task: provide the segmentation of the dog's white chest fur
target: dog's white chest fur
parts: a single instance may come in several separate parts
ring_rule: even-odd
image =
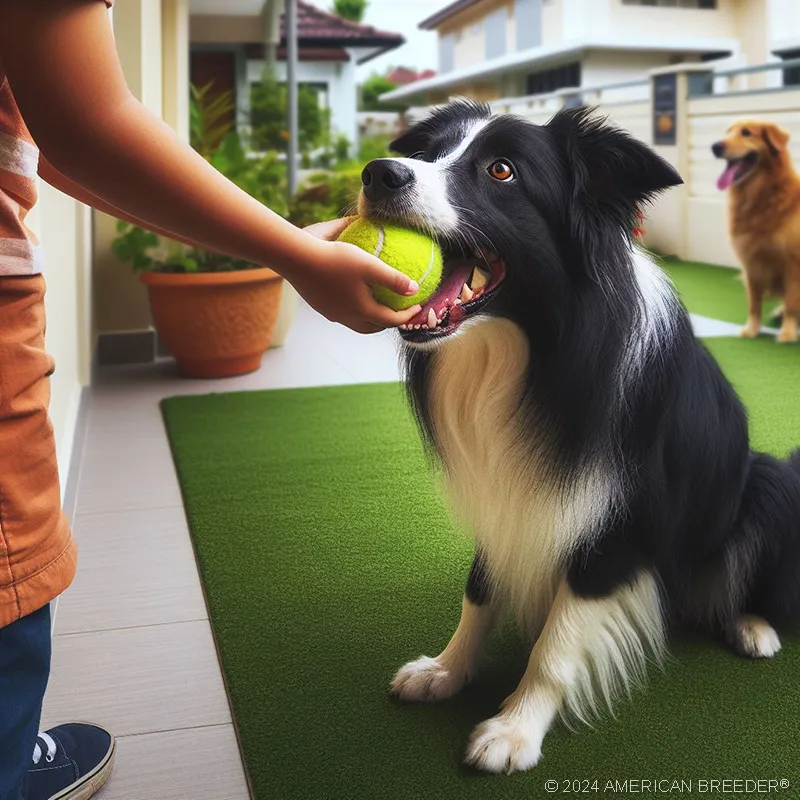
[[[447,487],[455,514],[471,529],[485,557],[495,598],[511,607],[527,631],[538,632],[552,604],[567,554],[589,535],[614,500],[613,483],[605,470],[588,470],[567,489],[556,484],[544,454],[548,431],[530,431],[531,421],[521,419],[520,399],[529,357],[528,340],[519,327],[507,319],[486,319],[455,336],[435,353],[432,366],[431,409],[437,444],[445,466]]]

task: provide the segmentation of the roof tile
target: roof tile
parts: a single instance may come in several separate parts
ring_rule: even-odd
[[[301,41],[320,40],[334,40],[339,41],[346,40],[355,44],[362,41],[374,44],[381,43],[398,45],[403,43],[404,37],[400,34],[384,31],[371,26],[353,22],[321,9],[309,3],[298,0],[298,36]],[[281,24],[282,39],[286,35],[283,18]]]

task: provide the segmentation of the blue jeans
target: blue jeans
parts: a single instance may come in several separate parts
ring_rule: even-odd
[[[24,783],[31,762],[39,726],[43,699],[49,675],[51,656],[51,622],[50,605],[46,606],[0,629],[0,800],[24,800]]]

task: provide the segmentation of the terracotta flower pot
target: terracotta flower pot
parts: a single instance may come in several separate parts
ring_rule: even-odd
[[[255,268],[251,270],[208,273],[173,273],[145,272],[140,276],[147,289],[155,326],[168,349],[175,358],[182,375],[195,378],[219,378],[248,373],[259,368],[264,353],[269,347],[279,310],[283,278],[268,268]]]

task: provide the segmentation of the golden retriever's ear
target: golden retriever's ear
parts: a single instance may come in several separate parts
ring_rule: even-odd
[[[780,127],[774,124],[768,124],[763,126],[762,131],[762,137],[769,148],[772,155],[775,156],[780,152],[785,151],[790,137],[789,133]]]

